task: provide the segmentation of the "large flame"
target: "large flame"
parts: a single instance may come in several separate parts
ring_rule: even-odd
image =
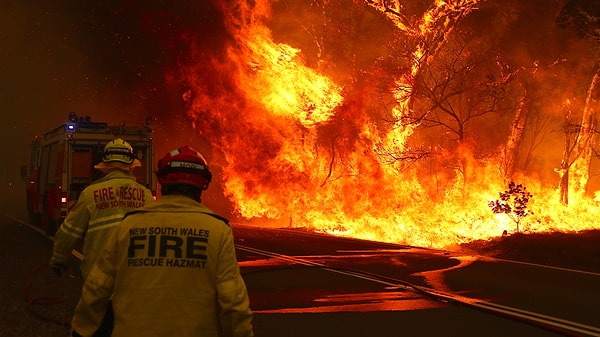
[[[235,207],[236,215],[253,223],[274,222],[282,226],[303,227],[360,238],[440,248],[476,239],[484,239],[515,231],[515,223],[505,214],[494,214],[487,203],[508,188],[498,169],[501,165],[497,156],[476,157],[468,146],[461,146],[451,153],[470,165],[469,180],[465,181],[465,173],[449,175],[433,160],[425,158],[432,168],[429,174],[405,165],[406,161],[387,161],[381,152],[400,153],[410,149],[408,143],[417,125],[406,125],[400,122],[409,109],[410,100],[405,97],[413,84],[411,80],[419,73],[422,60],[444,43],[454,24],[474,10],[478,0],[436,1],[415,25],[401,15],[401,2],[385,1],[366,1],[365,7],[381,12],[381,20],[389,19],[397,30],[426,43],[413,43],[412,60],[405,73],[396,75],[388,94],[394,98],[389,113],[393,122],[382,123],[382,115],[372,110],[375,92],[357,78],[346,82],[327,67],[328,60],[320,60],[309,66],[299,47],[275,41],[268,25],[271,14],[270,2],[266,0],[247,2],[240,0],[223,7],[227,28],[233,37],[227,52],[217,57],[198,56],[198,63],[185,69],[186,81],[191,87],[185,98],[190,104],[189,112],[199,131],[221,156],[223,190]],[[518,180],[534,195],[528,206],[532,212],[521,225],[525,231],[575,231],[596,226],[592,210],[599,202],[573,190],[568,208],[562,204],[556,187],[543,184],[536,178],[520,175]],[[206,63],[219,71],[210,78],[205,76]],[[440,148],[437,152],[444,156],[446,149]],[[435,187],[444,184],[442,193]]]

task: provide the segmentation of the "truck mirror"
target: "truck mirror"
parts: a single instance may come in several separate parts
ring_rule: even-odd
[[[20,175],[23,180],[27,180],[28,176],[28,166],[26,165],[22,165],[20,168]]]

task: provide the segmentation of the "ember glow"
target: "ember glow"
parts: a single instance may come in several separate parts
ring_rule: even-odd
[[[221,166],[223,188],[241,221],[259,225],[304,227],[343,236],[440,248],[478,239],[485,239],[517,231],[514,221],[506,214],[494,214],[487,204],[508,189],[508,181],[518,181],[533,195],[527,206],[530,212],[521,222],[520,231],[575,231],[597,227],[594,214],[600,200],[584,190],[589,172],[581,172],[581,151],[568,154],[560,147],[570,133],[554,130],[553,156],[543,157],[547,148],[536,152],[535,127],[550,119],[562,128],[566,113],[563,107],[530,105],[529,134],[511,136],[511,126],[520,125],[517,112],[528,82],[522,77],[541,78],[533,61],[512,69],[494,54],[482,80],[474,80],[488,96],[464,96],[430,104],[436,92],[424,90],[445,71],[441,62],[451,54],[466,60],[478,54],[456,37],[467,30],[461,25],[486,2],[473,0],[433,1],[419,16],[403,14],[403,3],[391,1],[296,1],[282,2],[262,0],[247,2],[241,0],[222,4],[227,30],[232,38],[225,53],[211,57],[199,52],[191,63],[181,67],[189,89],[183,97],[189,105],[189,114],[198,132],[212,144],[215,154],[213,165]],[[556,173],[547,176],[545,168],[528,169],[524,163],[508,170],[507,163],[523,161],[525,147],[532,149],[529,154],[553,167]],[[565,171],[560,158],[574,163],[570,169],[567,203],[558,185]],[[447,62],[461,71],[447,76],[478,75],[475,66]],[[502,96],[503,104],[489,98],[501,82],[514,96]],[[510,158],[515,140],[522,144],[519,158]],[[490,41],[474,39],[482,49]],[[282,19],[286,10],[299,16]],[[585,109],[579,96],[577,109]],[[292,22],[295,33],[283,22]],[[489,116],[485,123],[474,118]],[[555,70],[549,65],[545,74]]]

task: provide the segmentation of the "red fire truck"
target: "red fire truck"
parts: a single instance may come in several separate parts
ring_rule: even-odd
[[[92,167],[101,161],[104,147],[107,142],[117,137],[125,140],[130,143],[137,158],[142,163],[142,167],[136,168],[134,172],[137,181],[156,193],[156,178],[153,172],[153,133],[150,125],[151,119],[146,119],[146,124],[142,126],[110,125],[105,122],[93,122],[90,117],[79,117],[74,113],[70,113],[68,122],[53,129],[35,138],[31,146],[31,153],[30,164],[22,169],[21,175],[28,181],[27,188],[27,206],[31,221],[37,226],[43,228],[47,235],[54,235],[56,231],[79,196],[82,190],[95,180],[102,176],[101,172]]]

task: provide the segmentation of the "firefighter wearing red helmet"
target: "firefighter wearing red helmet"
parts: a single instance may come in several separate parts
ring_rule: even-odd
[[[156,173],[159,183],[163,187],[173,184],[184,184],[194,186],[200,189],[200,192],[206,190],[212,179],[212,175],[209,170],[205,158],[198,152],[189,146],[185,146],[174,150],[166,154],[158,163],[158,169]]]
[[[115,231],[83,286],[83,295],[76,308],[72,322],[73,336],[92,336],[102,318],[111,298],[114,311],[115,322],[112,336],[207,336],[248,337],[253,336],[252,318],[246,286],[241,276],[235,252],[233,234],[227,220],[214,213],[200,202],[203,191],[207,189],[212,179],[206,160],[200,153],[187,145],[167,153],[158,163],[156,174],[162,190],[162,197],[146,207],[127,214],[122,223]]]

